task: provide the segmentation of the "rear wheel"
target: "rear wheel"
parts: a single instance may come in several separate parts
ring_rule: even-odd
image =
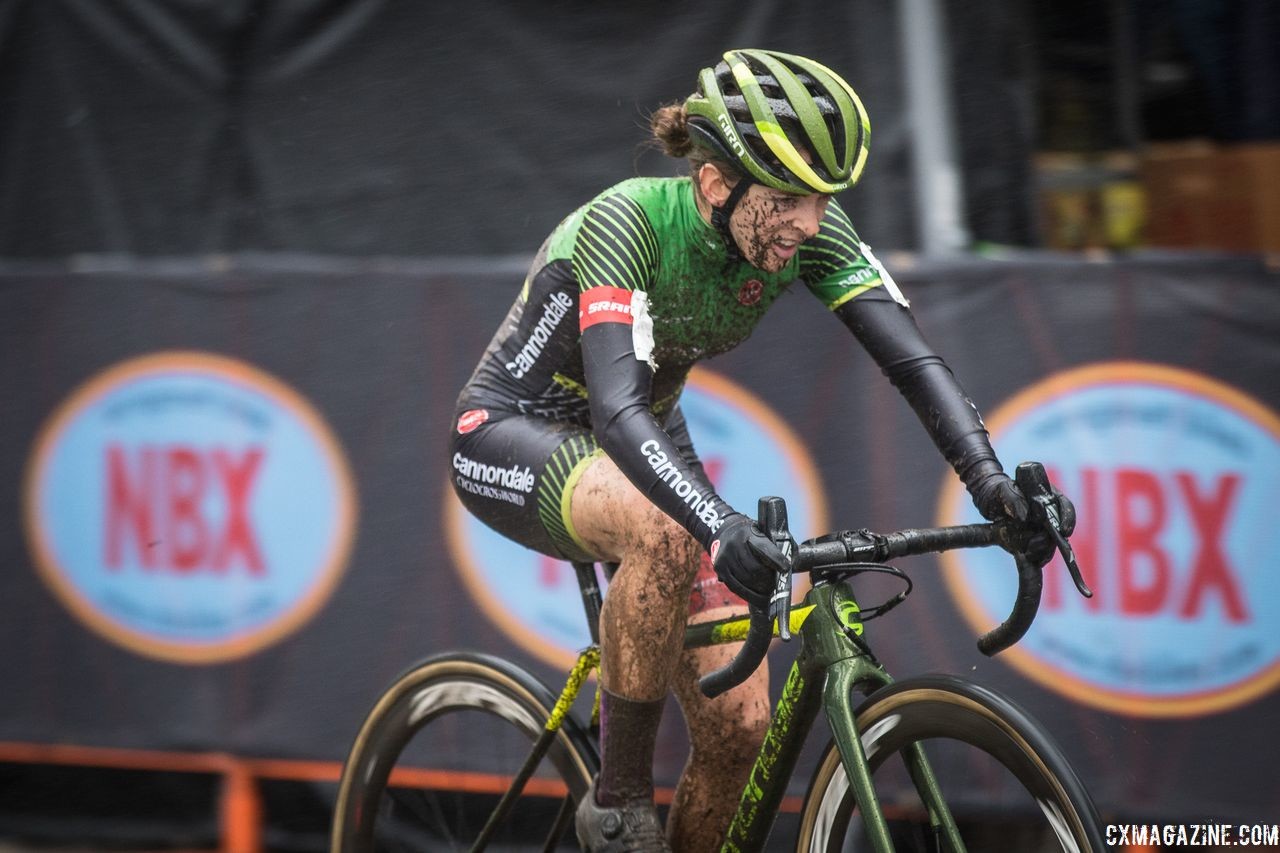
[[[940,851],[950,849],[930,826],[929,815],[907,773],[902,753],[916,743],[922,746],[968,851],[1106,851],[1092,802],[1060,750],[1032,718],[1008,700],[978,685],[944,675],[907,679],[871,695],[856,712],[857,724],[883,812],[887,815],[896,851]],[[813,778],[803,806],[797,850],[807,853],[836,853],[871,850],[840,757],[833,742]]]
[[[574,806],[586,792],[599,765],[596,750],[588,734],[568,714],[557,732],[544,734],[557,699],[526,671],[490,656],[453,653],[429,659],[402,674],[379,700],[359,731],[342,773],[331,836],[331,853],[471,850],[536,743],[542,738],[547,750],[518,798],[482,849],[492,850],[576,849],[571,828]]]

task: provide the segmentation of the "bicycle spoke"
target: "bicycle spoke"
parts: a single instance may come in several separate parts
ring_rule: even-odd
[[[868,821],[852,795],[840,752],[831,747],[816,776],[802,815],[804,849],[816,853],[880,850],[962,853],[1002,853],[1007,850],[1073,852],[1104,849],[1092,803],[1056,745],[1016,705],[984,688],[946,675],[908,679],[874,694],[857,713],[858,727],[891,844],[873,843],[868,836]]]
[[[488,820],[472,847],[472,851],[482,851],[524,790],[525,786],[545,755],[548,748],[555,738],[556,733],[552,731],[544,731],[538,738],[522,766]]]
[[[574,801],[571,796],[566,796],[562,802],[559,813],[543,848],[543,853],[548,853],[556,848],[567,830],[575,815]]]

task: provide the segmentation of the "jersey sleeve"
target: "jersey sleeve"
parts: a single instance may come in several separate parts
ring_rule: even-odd
[[[855,335],[916,414],[932,440],[970,490],[985,476],[1001,469],[978,411],[944,361],[928,345],[911,315],[908,301],[868,246],[858,236],[844,211],[832,200],[818,234],[801,246],[801,276],[811,291],[827,305]]]
[[[818,234],[802,245],[800,255],[800,276],[810,291],[833,311],[855,298],[875,288],[882,287],[900,304],[907,306],[907,301],[888,272],[874,255],[868,245],[859,238],[848,217],[834,199],[829,205]]]
[[[596,200],[586,211],[575,242],[571,259],[573,270],[582,292],[598,286],[616,287],[631,291],[646,291],[656,270],[659,256],[656,232],[639,204],[626,195],[615,193]]]
[[[851,299],[838,307],[835,313],[857,338],[913,410],[934,443],[971,493],[989,476],[1002,470],[978,410],[944,361],[929,346],[906,306],[890,296],[886,288],[880,287],[866,292],[862,298]]]
[[[584,216],[572,252],[572,266],[579,285],[579,316],[584,371],[594,433],[602,448],[633,485],[707,548],[731,510],[714,491],[701,469],[690,464],[650,411],[650,399],[654,366],[652,319],[648,313],[647,289],[659,260],[655,230],[638,204],[624,195],[615,194],[596,201]]]

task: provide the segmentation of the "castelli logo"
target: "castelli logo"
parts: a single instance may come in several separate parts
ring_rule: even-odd
[[[480,409],[467,411],[460,416],[457,423],[457,432],[462,435],[469,434],[489,420],[489,415],[488,410]]]
[[[718,540],[713,541],[709,553],[710,559],[714,565],[714,563],[720,549],[720,541]]]
[[[737,301],[744,306],[749,306],[758,303],[763,293],[764,287],[763,283],[757,279],[749,279],[742,284],[737,296]]]

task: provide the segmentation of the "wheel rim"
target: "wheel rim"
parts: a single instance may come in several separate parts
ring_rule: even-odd
[[[927,829],[927,815],[898,755],[905,744],[921,741],[970,853],[986,850],[1088,850],[1080,817],[1072,806],[1069,794],[1018,731],[982,703],[949,691],[913,690],[874,703],[859,716],[859,727],[877,790],[897,850],[945,850]],[[801,837],[807,835],[806,850],[820,851],[870,850],[842,765],[833,750],[815,775],[821,784],[821,796],[809,807]],[[971,743],[996,744],[997,759]]]
[[[521,685],[489,670],[460,677],[455,668],[448,677],[419,679],[379,706],[352,754],[362,765],[347,767],[339,807],[348,821],[344,831],[335,826],[335,839],[343,832],[353,840],[342,849],[365,851],[433,851],[468,850],[541,731],[549,709]],[[485,849],[529,849],[532,838],[542,839],[555,825],[567,797],[576,799],[586,790],[593,769],[563,730],[555,739],[510,815]],[[563,832],[561,843],[568,850],[572,833]],[[359,776],[365,784],[356,784],[346,777]]]

